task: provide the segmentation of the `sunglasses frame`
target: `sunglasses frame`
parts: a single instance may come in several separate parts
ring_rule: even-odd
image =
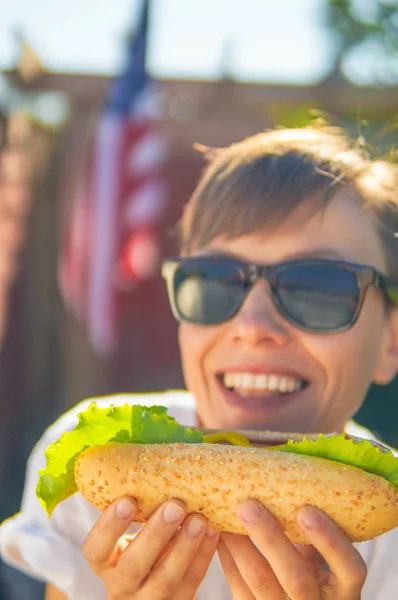
[[[266,280],[269,284],[273,301],[279,313],[290,323],[300,329],[314,333],[338,333],[350,329],[358,320],[368,289],[372,285],[380,289],[388,303],[398,306],[398,284],[394,284],[383,274],[372,266],[342,261],[326,259],[308,259],[289,261],[271,265],[250,263],[226,256],[202,256],[177,257],[164,260],[162,267],[162,275],[166,282],[172,312],[177,321],[206,326],[224,323],[230,320],[238,313],[255,282],[261,279]],[[279,298],[278,289],[278,279],[281,274],[292,267],[313,266],[322,265],[332,266],[347,270],[356,276],[358,292],[358,302],[354,313],[351,319],[346,325],[336,328],[326,328],[307,327],[298,321],[288,312]],[[175,275],[181,265],[185,263],[201,263],[209,260],[213,263],[227,263],[235,267],[242,283],[242,293],[236,298],[236,302],[223,320],[201,322],[187,319],[180,313],[175,300]]]

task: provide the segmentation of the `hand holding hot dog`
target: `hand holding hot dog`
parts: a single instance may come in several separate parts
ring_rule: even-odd
[[[299,513],[299,524],[312,546],[294,546],[286,536],[274,518],[258,503],[250,501],[239,506],[238,515],[250,537],[226,533],[222,534],[218,550],[226,578],[233,593],[234,600],[298,600],[360,600],[362,588],[365,582],[367,571],[365,563],[359,553],[340,530],[327,516],[312,508],[306,508]]]
[[[86,538],[84,545],[84,554],[94,572],[103,580],[108,598],[114,600],[190,600],[194,598],[196,591],[205,575],[219,540],[219,535],[209,529],[205,518],[200,515],[188,515],[183,504],[178,501],[171,501],[164,504],[154,513],[147,523],[133,539],[124,534],[137,513],[137,506],[133,499],[123,498],[111,506],[103,513]]]

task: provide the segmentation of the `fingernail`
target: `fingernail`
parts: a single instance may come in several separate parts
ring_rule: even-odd
[[[320,525],[322,517],[319,512],[311,508],[306,508],[300,512],[298,517],[301,524],[305,527],[310,529],[315,528]]]
[[[178,522],[183,516],[185,512],[183,507],[177,503],[173,502],[167,504],[163,510],[163,518],[166,523],[170,524]]]
[[[187,530],[188,534],[192,537],[197,537],[202,534],[205,528],[205,523],[200,519],[196,517],[193,517],[187,524]]]
[[[257,522],[262,514],[262,509],[261,505],[253,501],[249,501],[242,505],[238,509],[238,516],[244,521],[251,523]]]
[[[124,519],[128,519],[132,517],[134,510],[135,512],[135,507],[134,505],[130,500],[126,499],[122,499],[117,503],[116,508],[116,513],[119,518]]]

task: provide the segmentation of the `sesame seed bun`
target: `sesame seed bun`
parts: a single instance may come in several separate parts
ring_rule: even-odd
[[[320,458],[256,448],[246,448],[213,444],[149,444],[109,443],[102,446],[94,446],[83,451],[76,460],[75,475],[78,489],[91,504],[102,510],[122,496],[134,497],[138,501],[139,511],[135,522],[145,522],[164,501],[173,498],[183,500],[189,512],[203,513],[213,529],[242,534],[248,534],[236,516],[237,504],[246,499],[257,499],[277,518],[286,534],[293,543],[308,544],[308,540],[297,524],[296,518],[299,510],[306,505],[315,506],[331,517],[352,542],[369,540],[398,526],[398,490],[384,478],[366,472],[359,468]]]

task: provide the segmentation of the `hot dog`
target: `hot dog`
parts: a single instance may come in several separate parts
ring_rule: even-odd
[[[125,406],[100,408],[93,402],[86,411],[79,414],[76,429],[65,433],[46,450],[47,467],[39,472],[37,494],[49,516],[59,503],[75,492],[79,492],[91,503],[102,511],[119,497],[127,495],[136,498],[139,508],[136,522],[145,522],[161,503],[170,498],[182,499],[189,512],[199,512],[206,516],[212,528],[242,534],[247,533],[235,514],[240,501],[251,498],[259,500],[280,522],[287,536],[295,543],[309,543],[296,521],[298,511],[305,505],[316,506],[330,516],[352,541],[361,541],[373,538],[398,526],[398,460],[389,449],[371,441],[340,434],[292,434],[269,432],[233,432],[205,430],[181,426],[169,415],[165,407]]]

